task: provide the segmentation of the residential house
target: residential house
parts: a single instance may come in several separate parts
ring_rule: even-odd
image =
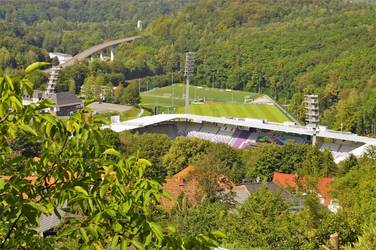
[[[340,207],[331,197],[329,193],[330,183],[335,179],[327,177],[317,179],[313,177],[302,177],[298,180],[297,176],[293,174],[275,173],[273,176],[273,182],[283,188],[293,190],[304,192],[316,192],[320,199],[320,203],[325,207],[326,207],[333,212],[337,212]],[[317,183],[313,189],[307,186],[310,181]]]
[[[58,116],[67,116],[71,115],[77,111],[79,109],[83,107],[83,102],[76,97],[73,93],[69,92],[60,92],[56,93],[49,94],[49,98],[55,102],[54,106],[50,110]]]
[[[199,182],[197,178],[194,173],[195,168],[193,166],[189,166],[168,179],[167,177],[166,183],[162,186],[164,190],[170,193],[171,199],[166,198],[162,198],[161,202],[163,207],[170,209],[176,206],[177,201],[181,195],[185,196],[190,204],[194,206],[196,205],[201,197],[202,193]],[[217,181],[216,188],[219,193],[224,191],[231,190],[235,185],[230,181],[228,177],[221,175],[216,177]]]
[[[283,199],[291,205],[290,209],[296,211],[302,209],[302,201],[297,196],[285,189],[272,182],[267,182],[269,183],[256,183],[244,184],[237,186],[235,186],[232,190],[235,194],[235,201],[240,204],[243,204],[249,197],[253,193],[259,190],[264,187],[271,192],[276,192],[280,194]]]
[[[73,114],[79,109],[83,107],[83,102],[79,99],[71,92],[62,92],[47,94],[45,91],[35,90],[32,96],[26,95],[24,96],[23,103],[24,105],[28,105],[32,103],[36,103],[44,99],[51,99],[54,103],[50,110],[46,110],[46,112],[50,111],[58,116],[68,116]]]

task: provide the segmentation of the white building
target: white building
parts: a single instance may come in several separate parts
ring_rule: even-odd
[[[138,19],[137,25],[137,29],[140,31],[142,31],[144,27],[143,21],[139,20]]]

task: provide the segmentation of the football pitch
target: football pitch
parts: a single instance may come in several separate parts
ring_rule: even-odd
[[[146,92],[141,92],[142,104],[150,106],[148,105],[172,106],[179,107],[184,105],[185,91],[185,85],[181,84],[172,85],[160,88],[156,88]],[[227,90],[221,89],[204,87],[194,86],[190,86],[189,95],[191,101],[201,99],[206,102],[243,102],[247,96],[252,97],[256,97],[256,94],[244,91]]]
[[[254,118],[267,120],[273,122],[279,122],[290,121],[290,119],[283,114],[278,108],[273,105],[263,104],[243,104],[246,99],[253,99],[257,97],[257,94],[244,91],[235,91],[204,87],[190,86],[190,112],[191,114],[221,117]],[[169,113],[173,112],[178,113],[184,113],[185,84],[175,84],[174,85],[158,88],[145,92],[141,93],[141,102],[144,107],[154,111],[154,106],[158,106],[158,113]],[[193,102],[198,100],[203,103],[194,104]]]
[[[191,114],[207,116],[222,117],[250,118],[259,119],[263,119],[272,122],[283,122],[290,121],[278,108],[273,105],[261,104],[229,104],[211,103],[206,104],[190,104],[190,112]],[[177,108],[177,113],[184,113],[184,107]]]

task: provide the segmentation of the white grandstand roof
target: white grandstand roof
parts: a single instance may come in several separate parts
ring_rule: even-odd
[[[305,126],[294,125],[290,123],[281,123],[267,122],[263,120],[254,119],[226,118],[202,116],[187,114],[160,114],[162,115],[148,116],[139,118],[119,123],[111,124],[111,129],[118,132],[135,129],[170,121],[190,121],[198,123],[203,123],[201,122],[229,125],[246,128],[253,128],[290,133],[313,136],[313,132],[311,129]],[[329,130],[321,126],[321,130],[317,134],[318,137],[327,138],[338,140],[348,141],[368,144],[371,145],[376,145],[376,139],[357,135],[352,133]]]

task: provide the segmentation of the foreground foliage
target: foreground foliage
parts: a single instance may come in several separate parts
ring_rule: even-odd
[[[157,180],[146,178],[143,172],[151,165],[148,161],[134,157],[125,157],[105,143],[100,126],[104,123],[100,118],[91,116],[90,110],[85,108],[65,121],[60,120],[48,113],[41,112],[51,106],[50,100],[42,100],[36,104],[22,105],[22,99],[25,92],[32,95],[33,87],[28,75],[45,64],[37,63],[27,68],[24,77],[20,80],[15,80],[6,75],[0,78],[0,175],[9,177],[0,179],[0,247],[11,249],[27,248],[31,249],[62,248],[71,244],[83,249],[95,248],[100,249],[126,249],[132,245],[139,249],[161,248],[176,249],[206,249],[218,245],[216,238],[222,235],[217,233],[183,239],[175,235],[172,227],[161,227],[151,216],[157,211],[160,197],[166,195]],[[42,238],[36,230],[39,225],[40,214],[62,216],[59,207],[72,218],[63,223],[56,236]],[[20,133],[40,144],[38,159],[19,153],[12,148],[12,143]],[[12,167],[16,167],[16,171],[7,171]]]

